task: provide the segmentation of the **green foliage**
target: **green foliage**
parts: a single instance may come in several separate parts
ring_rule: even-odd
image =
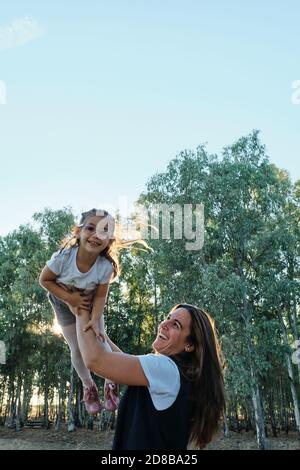
[[[282,407],[290,408],[291,393],[286,360],[292,351],[290,346],[299,333],[299,261],[300,231],[299,222],[300,182],[292,184],[287,173],[270,163],[257,130],[225,148],[221,157],[209,155],[203,144],[194,151],[184,151],[170,162],[165,172],[153,175],[138,202],[149,209],[155,204],[204,204],[205,220],[205,239],[203,249],[186,251],[185,240],[150,239],[151,253],[134,248],[121,252],[122,275],[111,286],[105,312],[106,325],[110,337],[125,353],[140,354],[149,352],[159,323],[166,313],[177,303],[186,302],[204,307],[213,315],[219,332],[226,365],[225,374],[229,413],[251,413],[253,390],[259,389],[266,414],[270,408],[270,396],[277,420],[282,414]],[[68,389],[70,361],[68,349],[63,340],[52,332],[53,315],[45,294],[38,284],[39,271],[74,225],[74,217],[69,207],[58,211],[48,209],[33,215],[33,225],[25,225],[0,240],[0,338],[7,344],[7,364],[1,367],[0,382],[10,395],[14,394],[19,378],[30,387],[36,386],[42,391],[47,388],[50,398],[59,387],[65,397]],[[294,365],[294,383],[299,394],[299,377]],[[287,341],[282,335],[282,321],[287,330]],[[171,217],[171,235],[174,229],[174,221]]]

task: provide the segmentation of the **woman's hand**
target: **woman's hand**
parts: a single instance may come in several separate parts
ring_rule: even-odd
[[[73,314],[78,315],[79,315],[79,310],[85,310],[90,311],[91,309],[92,298],[92,294],[85,294],[79,291],[74,291],[76,292],[70,292],[66,301],[66,302]]]
[[[89,331],[87,330],[92,329],[94,332],[97,338],[101,339],[104,343],[106,339],[105,334],[101,333],[99,325],[99,318],[92,318],[87,324],[84,329],[84,332]]]

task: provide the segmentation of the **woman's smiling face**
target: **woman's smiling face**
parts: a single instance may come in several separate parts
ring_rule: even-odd
[[[190,334],[191,318],[190,314],[185,308],[179,308],[169,313],[166,319],[159,325],[157,337],[151,346],[159,353],[168,356],[175,355],[184,351],[191,351],[194,349],[192,344],[188,339]]]

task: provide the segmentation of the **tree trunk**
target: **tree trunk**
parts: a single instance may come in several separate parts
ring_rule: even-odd
[[[269,401],[268,399],[269,405],[269,413],[271,424],[271,426],[273,437],[277,437],[277,427],[274,410],[274,402],[273,393],[271,389],[269,395]]]
[[[226,413],[225,412],[223,416],[224,430],[224,436],[227,438],[231,437],[230,436],[230,434],[228,422],[228,418]]]
[[[295,384],[292,364],[291,359],[291,357],[289,353],[287,353],[286,356],[287,367],[288,371],[288,375],[290,383],[290,387],[292,396],[294,408],[294,414],[298,435],[300,435],[300,418],[299,405],[298,401],[296,388]],[[280,314],[279,316],[281,328],[281,329],[285,344],[288,346],[288,340],[287,333],[283,318]]]
[[[6,389],[7,377],[5,376],[2,381],[1,386],[1,391],[0,408],[0,416],[3,416],[3,414],[5,419],[6,415],[5,417],[5,411],[3,411],[4,405],[4,401],[6,393]],[[6,410],[6,407],[5,408]]]
[[[249,307],[247,297],[247,293],[245,285],[245,276],[242,268],[240,268],[240,273],[244,283],[243,296],[243,304],[242,317],[244,321],[245,325],[245,335],[247,343],[248,357],[248,364],[250,373],[250,377],[251,397],[254,410],[255,423],[257,443],[260,450],[266,450],[266,442],[265,427],[261,396],[257,378],[253,367],[253,363],[255,356],[252,345],[251,336],[251,331],[249,317]]]
[[[77,423],[80,428],[84,427],[83,426],[82,406],[81,399],[81,387],[79,384],[76,399],[76,409]]]
[[[19,376],[17,386],[17,390],[15,404],[15,427],[16,431],[20,431],[21,429],[21,421],[20,417],[21,413],[21,396],[22,380],[21,376]]]
[[[239,434],[241,430],[240,429],[240,425],[238,413],[238,404],[236,404],[235,409],[235,414],[236,426],[236,430]]]
[[[28,417],[29,410],[31,397],[31,390],[32,390],[31,386],[32,378],[25,375],[24,383],[23,388],[23,398],[22,402],[21,419],[23,424],[27,421]]]
[[[293,311],[291,316],[290,307],[291,307],[289,303],[287,310],[287,315],[290,328],[293,334],[294,340],[298,346],[297,342],[299,339],[298,321],[297,308],[297,300],[295,292],[294,288],[291,295],[292,297],[291,302]],[[297,279],[297,275],[295,275],[295,261],[293,257],[288,258],[288,276],[291,281],[294,282],[296,277]],[[297,364],[298,374],[299,384],[300,382],[300,363],[298,360]]]
[[[68,400],[68,422],[67,426],[68,432],[73,432],[75,429],[75,422],[74,417],[72,403],[73,403],[74,385],[74,381],[73,366],[71,362],[70,375],[70,388]]]
[[[49,424],[49,409],[48,402],[49,388],[47,374],[46,372],[45,386],[44,391],[44,425],[48,430]]]
[[[251,397],[249,397],[246,400],[244,410],[245,408],[246,424],[246,432],[254,430],[255,426],[255,420],[253,414],[253,409]]]
[[[254,411],[255,419],[256,434],[258,446],[260,450],[266,450],[266,440],[264,420],[260,393],[258,385],[256,384],[253,370],[251,365],[250,373],[252,378],[251,390],[251,394]]]
[[[284,430],[287,435],[288,433],[288,422],[287,411],[286,396],[283,384],[283,380],[281,376],[280,378],[280,427],[283,432]]]
[[[294,337],[295,341],[299,341],[298,324],[297,305],[296,297],[294,291],[293,294],[293,327]],[[298,372],[298,378],[300,384],[300,363],[298,360],[297,364]],[[300,343],[295,343],[298,344]]]
[[[94,420],[92,415],[88,415],[87,424],[87,429],[92,430],[93,430],[93,424]]]
[[[8,393],[9,400],[8,403],[8,411],[5,422],[5,426],[9,427],[10,428],[14,427],[15,404],[15,386],[14,379],[15,378],[11,377],[9,382]]]
[[[61,426],[62,418],[62,385],[60,382],[58,390],[58,407],[57,414],[56,418],[55,427],[56,430],[60,430]]]

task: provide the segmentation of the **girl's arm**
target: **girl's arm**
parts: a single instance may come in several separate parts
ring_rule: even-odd
[[[99,284],[95,292],[94,298],[93,301],[93,305],[91,315],[92,319],[98,319],[102,316],[106,302],[109,285],[108,283],[106,284]]]
[[[147,386],[149,385],[140,363],[139,359],[135,356],[126,354],[119,352],[109,352],[105,351],[102,342],[97,339],[93,331],[90,328],[86,333],[84,330],[89,321],[89,316],[88,312],[82,312],[77,318],[76,324],[79,347],[84,361],[87,368],[95,373],[116,383],[123,384],[141,386]]]
[[[73,308],[90,309],[91,298],[79,292],[70,292],[66,289],[62,288],[56,281],[57,275],[50,270],[46,265],[40,274],[39,283],[44,289],[48,291]]]
[[[69,297],[69,292],[61,287],[56,281],[57,275],[50,270],[47,265],[43,268],[43,269],[40,275],[39,280],[40,285],[46,290],[48,291],[64,302],[67,302]]]

